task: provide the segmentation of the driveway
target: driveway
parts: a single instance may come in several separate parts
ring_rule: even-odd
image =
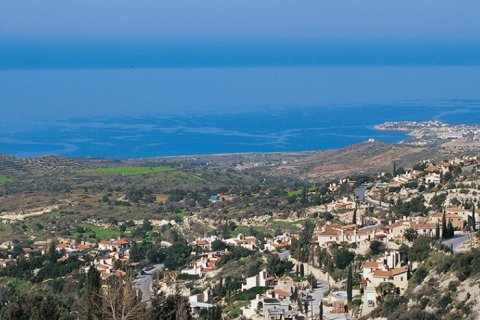
[[[152,285],[153,279],[153,275],[155,271],[163,269],[164,265],[162,264],[156,264],[153,269],[145,272],[145,274],[139,274],[134,281],[134,288],[142,293],[142,301],[146,302],[148,306],[149,304],[150,306],[150,300],[153,295],[153,290]]]

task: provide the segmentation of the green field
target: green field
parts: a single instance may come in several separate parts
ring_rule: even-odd
[[[108,167],[102,168],[86,169],[75,171],[80,173],[105,174],[113,174],[134,175],[139,175],[157,173],[165,172],[170,171],[174,171],[175,169],[171,167],[159,166],[154,167]]]
[[[96,238],[101,240],[102,239],[107,239],[116,238],[120,236],[121,236],[121,232],[116,229],[112,228],[109,229],[96,226],[91,224],[83,223],[77,223],[76,225],[83,228],[87,229],[87,231],[83,233],[76,232],[74,236],[86,238],[95,235]]]
[[[0,184],[3,184],[7,182],[11,181],[11,179],[3,176],[0,176]]]
[[[268,222],[268,226],[274,229],[279,229],[285,231],[289,230],[290,231],[295,232],[299,232],[302,228],[300,225],[305,221],[301,220],[294,222],[285,221],[279,220],[271,220]]]
[[[302,194],[303,189],[299,189],[297,190],[293,190],[288,192],[288,196],[298,196]],[[308,192],[313,192],[317,189],[314,187],[310,187],[309,189],[308,187]]]

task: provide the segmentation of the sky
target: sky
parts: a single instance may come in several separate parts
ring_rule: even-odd
[[[127,0],[33,0],[29,1],[18,0],[0,2],[0,38],[62,38],[67,39],[118,38],[122,39],[143,38],[147,39],[172,38],[202,39],[211,38],[268,38],[272,37],[293,38],[407,38],[461,40],[478,40],[480,36],[480,3],[474,0],[452,1],[448,0],[408,0],[400,1],[378,0],[294,0],[290,1],[278,0],[203,0],[165,0],[159,1]]]
[[[272,0],[208,0],[116,1],[94,0],[18,0],[0,2],[0,69],[56,68],[163,67],[227,66],[376,65],[480,65],[480,2],[475,0],[453,1],[448,0],[400,1],[376,0],[296,0],[292,1]]]

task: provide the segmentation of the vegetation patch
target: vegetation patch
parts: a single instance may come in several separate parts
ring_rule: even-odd
[[[175,213],[175,218],[181,221],[185,216],[186,214],[185,209],[183,209],[179,210],[179,211]]]
[[[293,190],[288,192],[288,196],[300,196],[302,194],[303,190],[304,189],[296,189],[298,190]],[[310,187],[305,191],[310,192],[315,192],[316,190],[316,188],[314,187]]]
[[[11,179],[4,176],[0,176],[0,184],[3,184],[8,182],[12,180]]]
[[[75,236],[83,238],[90,238],[107,239],[116,238],[121,236],[121,232],[113,228],[105,228],[86,223],[76,223],[77,231],[75,232]]]
[[[272,220],[268,222],[268,226],[274,229],[284,230],[288,230],[294,232],[298,232],[302,229],[301,224],[302,220],[295,222],[291,222],[283,220]]]

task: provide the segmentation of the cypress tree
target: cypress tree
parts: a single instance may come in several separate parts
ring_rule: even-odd
[[[473,231],[476,231],[476,225],[475,210],[475,205],[473,202],[472,209],[472,223]]]
[[[447,239],[448,237],[448,233],[447,229],[446,218],[445,209],[443,210],[442,219],[442,239]]]
[[[300,277],[302,277],[303,279],[304,275],[304,266],[302,263],[300,266]]]
[[[454,236],[454,229],[452,224],[450,220],[448,223],[447,231],[448,229],[448,238],[453,238]]]
[[[356,225],[357,223],[357,208],[358,202],[355,203],[355,208],[353,213],[352,224]]]
[[[323,264],[322,257],[322,250],[320,247],[318,257],[318,264],[319,268],[322,268]]]
[[[142,259],[141,253],[138,247],[138,246],[137,242],[133,241],[129,252],[129,259],[132,261],[136,262],[140,262]]]
[[[440,238],[440,229],[438,221],[436,225],[435,237],[438,241]]]
[[[347,283],[347,299],[349,303],[352,301],[353,295],[353,276],[352,271],[352,267],[351,263],[348,270]]]
[[[320,301],[319,310],[319,319],[322,320],[323,320],[323,300]]]

